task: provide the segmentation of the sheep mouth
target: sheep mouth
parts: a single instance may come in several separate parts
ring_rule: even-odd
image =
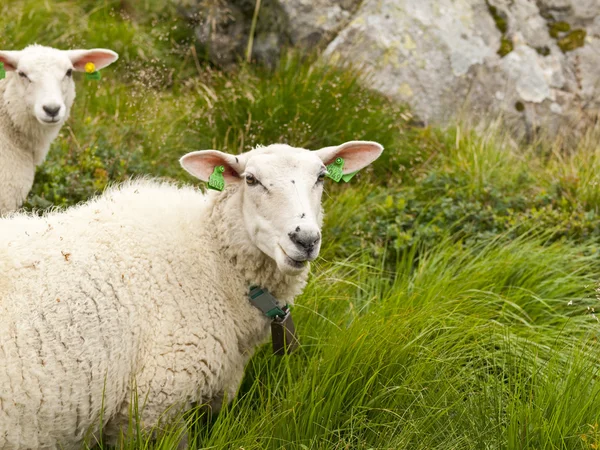
[[[298,269],[304,268],[307,265],[308,261],[304,260],[305,261],[301,261],[295,260],[286,255],[286,263],[291,266]]]
[[[39,119],[41,123],[51,125],[58,124],[60,121],[61,120],[57,118],[51,119],[47,120],[49,119],[42,118],[44,119]]]
[[[285,256],[285,262],[290,266],[296,269],[300,269],[304,268],[307,264],[309,260],[297,260],[290,257],[281,246],[280,247],[282,251]]]

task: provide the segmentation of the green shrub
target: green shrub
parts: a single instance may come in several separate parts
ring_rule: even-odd
[[[503,138],[491,130],[484,137],[471,132],[457,140],[459,129],[447,130],[447,137],[440,139],[436,151],[428,156],[426,165],[412,167],[412,177],[407,177],[404,185],[382,185],[369,188],[347,188],[335,202],[346,202],[345,209],[353,213],[348,215],[337,213],[327,225],[338,242],[331,250],[338,257],[348,256],[352,249],[361,248],[375,258],[381,258],[384,254],[392,268],[399,257],[417,244],[421,247],[434,245],[450,236],[466,244],[484,241],[499,235],[515,239],[527,233],[544,233],[549,243],[564,239],[576,243],[600,243],[600,224],[597,219],[599,208],[598,165],[598,148],[589,146],[594,142],[591,138],[581,140],[579,151],[568,154],[553,152],[541,157],[539,151],[511,148]]]

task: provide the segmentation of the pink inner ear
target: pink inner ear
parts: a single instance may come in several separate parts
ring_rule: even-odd
[[[1,55],[0,56],[0,62],[2,62],[4,66],[4,69],[8,71],[14,71],[16,70],[16,66],[11,63],[5,56]]]
[[[114,54],[97,50],[99,51],[91,51],[87,52],[77,60],[73,62],[74,68],[79,71],[85,71],[85,66],[89,61],[95,64],[97,70],[105,67],[115,61],[115,57]]]
[[[223,173],[225,180],[239,179],[239,175],[221,156],[214,154],[205,154],[197,155],[192,154],[185,158],[185,162],[186,170],[190,171],[191,173],[201,180],[208,181],[216,166],[224,166],[225,170]]]
[[[333,163],[338,156],[344,159],[343,173],[345,174],[357,171],[365,167],[378,158],[382,151],[382,147],[378,144],[367,142],[357,142],[344,145],[342,147],[331,159],[326,165]]]
[[[207,155],[205,158],[204,164],[206,167],[206,177],[207,181],[216,166],[224,166],[225,172],[224,170],[223,175],[226,180],[232,178],[239,178],[239,174],[225,161],[220,157],[216,155]]]

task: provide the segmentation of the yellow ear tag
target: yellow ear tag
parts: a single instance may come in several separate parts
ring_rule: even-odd
[[[93,62],[89,62],[85,64],[86,79],[93,80],[100,80],[101,78],[99,71],[96,71],[96,68],[94,63]]]

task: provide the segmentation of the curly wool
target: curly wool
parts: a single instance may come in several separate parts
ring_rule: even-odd
[[[196,189],[149,181],[137,181],[109,190],[96,199],[66,211],[49,213],[42,217],[19,214],[0,220],[0,448],[6,450],[33,448],[80,448],[87,432],[96,432],[103,416],[106,435],[115,435],[127,424],[133,391],[146,403],[140,414],[143,426],[154,426],[166,410],[179,410],[197,402],[208,402],[218,409],[224,396],[232,399],[242,378],[244,366],[255,350],[269,336],[269,320],[247,300],[249,285],[260,285],[270,290],[282,303],[291,303],[305,286],[308,269],[293,277],[280,273],[274,261],[253,246],[241,222],[241,198],[235,185],[223,192],[205,195]]]

